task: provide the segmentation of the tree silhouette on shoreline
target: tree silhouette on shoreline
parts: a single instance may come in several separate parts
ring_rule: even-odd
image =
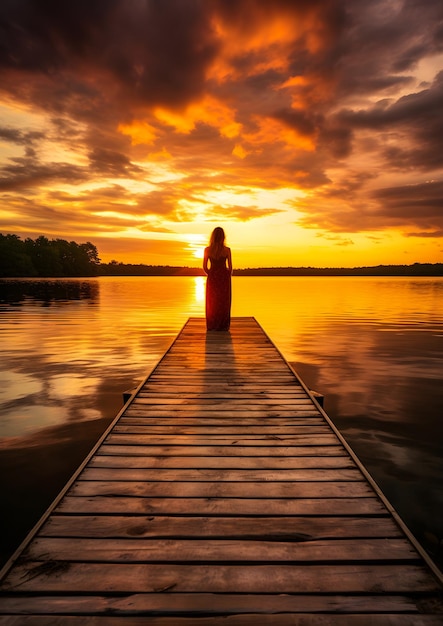
[[[68,241],[61,239],[55,239],[51,240],[43,235],[34,240],[29,237],[23,241],[16,235],[10,234],[6,235],[0,234],[0,277],[66,277],[97,276],[100,263],[96,246],[89,242],[79,244],[73,241]]]

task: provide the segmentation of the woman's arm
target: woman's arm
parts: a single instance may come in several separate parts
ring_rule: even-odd
[[[227,248],[228,253],[227,256],[228,268],[230,273],[232,274],[232,260],[231,249],[229,248]]]

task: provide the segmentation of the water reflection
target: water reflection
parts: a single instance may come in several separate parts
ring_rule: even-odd
[[[56,279],[52,280],[46,279],[25,279],[21,280],[17,279],[0,279],[0,313],[2,309],[1,305],[7,304],[12,305],[20,305],[27,301],[36,301],[42,306],[47,306],[56,301],[68,303],[72,301],[85,299],[94,301],[98,298],[99,292],[99,280],[68,279]]]
[[[104,410],[99,391],[102,381],[112,379],[119,399],[124,391],[135,384],[159,359],[180,327],[199,305],[195,297],[202,290],[199,281],[168,278],[151,277],[147,280],[128,278],[119,279],[63,280],[0,280],[0,334],[2,355],[1,374],[3,382],[0,397],[0,437],[25,437],[44,427],[67,422],[93,420],[114,415],[120,405]],[[176,305],[183,307],[170,314]]]
[[[205,297],[206,281],[205,277],[196,277],[194,278],[195,290],[195,302],[201,304],[205,302]]]

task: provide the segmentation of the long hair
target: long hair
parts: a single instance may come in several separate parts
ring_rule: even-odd
[[[214,258],[218,258],[222,256],[224,251],[225,243],[225,233],[222,227],[216,227],[211,234],[209,246],[210,256]]]

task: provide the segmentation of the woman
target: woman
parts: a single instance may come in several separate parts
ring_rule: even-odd
[[[211,235],[209,246],[205,248],[204,254],[203,269],[207,275],[206,292],[206,320],[207,330],[230,330],[231,286],[232,261],[230,248],[225,245],[225,235],[224,230],[220,227],[216,227],[213,231]]]

